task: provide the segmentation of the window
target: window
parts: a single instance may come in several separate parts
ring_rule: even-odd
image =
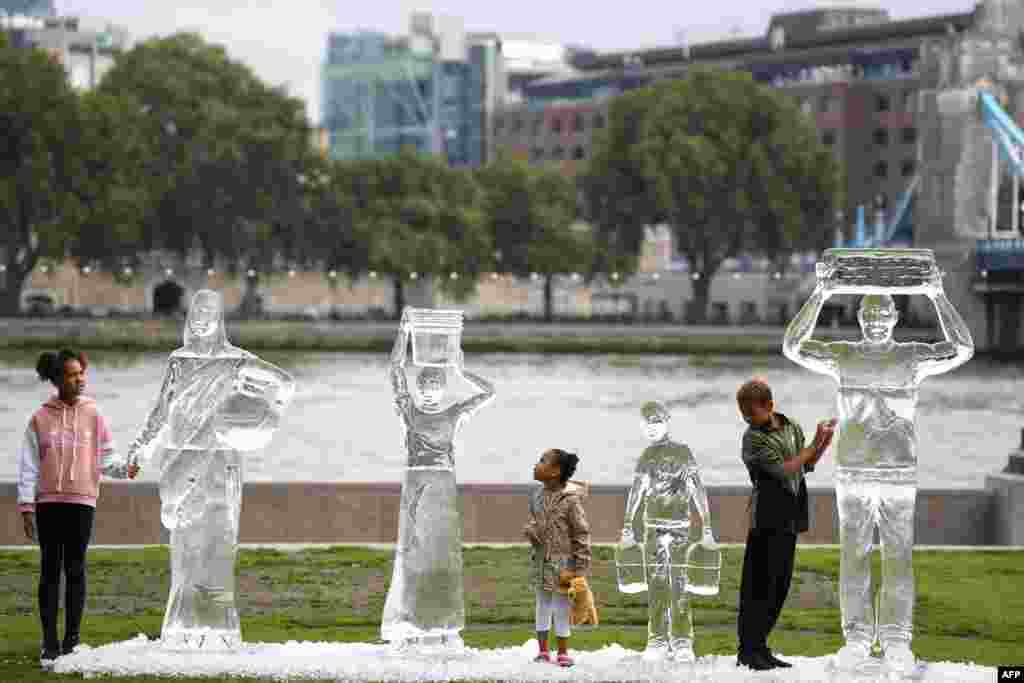
[[[576,160],[581,160],[585,158],[585,152],[582,146],[574,146],[572,154],[572,158]]]
[[[916,160],[904,160],[901,164],[901,175],[904,177],[908,177],[913,176],[916,170]]]
[[[819,104],[820,110],[823,113],[838,113],[840,110],[840,106],[841,102],[839,97],[831,95],[820,98]]]
[[[531,161],[541,161],[544,157],[544,149],[537,147],[533,147],[530,153]]]
[[[572,128],[573,132],[580,132],[584,130],[585,127],[583,115],[579,113],[575,113],[573,117],[573,124]]]
[[[912,127],[904,127],[901,132],[901,139],[904,144],[912,144],[916,142],[917,138],[917,133],[916,128]]]
[[[887,146],[889,142],[889,138],[888,131],[883,128],[876,128],[873,133],[873,140],[875,145],[880,146]]]
[[[875,106],[877,112],[886,112],[890,111],[891,106],[890,97],[886,95],[880,95],[876,95]]]
[[[556,146],[552,151],[551,158],[555,160],[560,160],[564,159],[564,149],[560,146]]]
[[[551,131],[555,133],[560,133],[562,129],[562,122],[561,118],[556,116],[551,119]]]
[[[605,125],[605,120],[603,114],[596,112],[593,117],[592,124],[593,128],[603,128]]]
[[[496,135],[500,133],[504,126],[504,119],[500,116],[496,116],[494,123],[494,131]]]
[[[886,161],[882,160],[876,162],[874,166],[874,173],[875,177],[880,178],[886,178],[888,175],[888,165]]]
[[[516,133],[520,132],[523,126],[523,121],[521,117],[516,117],[512,119],[511,125],[512,131]]]
[[[536,137],[541,134],[542,126],[543,123],[542,118],[538,117],[533,120],[531,128],[532,135]]]
[[[833,130],[827,130],[823,132],[821,140],[824,145],[829,146],[833,146],[836,142],[836,132]]]

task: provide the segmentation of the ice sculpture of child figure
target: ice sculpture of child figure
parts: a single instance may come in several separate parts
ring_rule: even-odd
[[[647,402],[641,408],[646,434],[651,443],[644,451],[636,466],[633,483],[627,499],[624,525],[620,543],[624,549],[643,542],[646,556],[649,623],[649,633],[644,658],[650,660],[670,659],[679,662],[694,662],[692,616],[686,591],[685,557],[690,541],[690,504],[695,507],[700,517],[703,531],[700,542],[716,548],[707,497],[696,461],[687,446],[671,440],[669,433],[670,414],[660,402]],[[634,531],[642,508],[642,539],[636,539]]]
[[[402,490],[398,536],[392,576],[383,612],[381,638],[397,647],[440,645],[454,650],[462,647],[461,631],[465,624],[462,563],[462,525],[455,474],[455,439],[465,421],[494,399],[495,391],[489,382],[463,368],[460,350],[453,371],[477,389],[478,393],[466,400],[444,408],[442,404],[446,387],[445,368],[428,366],[421,369],[416,379],[421,401],[415,404],[407,385],[405,365],[412,325],[407,312],[403,316],[391,358],[391,378],[396,410],[401,419],[407,461]]]
[[[836,493],[841,543],[840,590],[841,626],[846,641],[834,661],[840,669],[855,669],[867,662],[873,645],[879,642],[888,668],[897,673],[910,673],[917,667],[911,648],[915,594],[912,562],[917,468],[915,415],[919,386],[926,377],[946,372],[966,362],[973,355],[973,343],[968,327],[944,294],[940,271],[935,267],[920,290],[934,303],[944,340],[935,344],[894,342],[892,333],[899,316],[891,296],[873,289],[860,300],[858,318],[864,339],[857,342],[823,342],[810,339],[820,311],[833,293],[856,293],[855,288],[826,273],[820,275],[818,285],[785,333],[783,351],[787,358],[811,370],[832,377],[837,383]],[[876,527],[881,541],[882,575],[877,616],[873,612],[870,554]],[[894,294],[909,292],[893,287]]]
[[[170,532],[171,560],[171,588],[161,632],[162,645],[169,648],[213,650],[231,649],[241,645],[240,623],[235,600],[235,570],[242,491],[244,452],[261,449],[270,440],[294,392],[294,382],[288,373],[227,342],[221,297],[216,291],[200,290],[191,301],[184,332],[184,345],[171,354],[160,394],[139,435],[130,446],[129,460],[153,458],[160,471],[161,521]]]

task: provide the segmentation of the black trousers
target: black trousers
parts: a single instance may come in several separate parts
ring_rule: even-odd
[[[797,534],[779,530],[753,529],[748,532],[741,581],[737,630],[740,653],[750,653],[767,649],[767,638],[777,621],[791,586]]]
[[[36,506],[36,524],[41,553],[41,563],[38,596],[40,615],[45,649],[56,650],[60,644],[57,628],[61,574],[65,576],[65,621],[64,644],[77,643],[86,597],[86,574],[85,555],[91,536],[96,508],[87,505],[67,503],[43,503]]]

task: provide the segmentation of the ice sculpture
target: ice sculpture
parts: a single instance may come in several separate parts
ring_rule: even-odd
[[[642,406],[646,435],[651,442],[638,461],[627,501],[624,526],[616,557],[620,588],[624,592],[648,591],[649,613],[649,633],[644,659],[694,662],[692,617],[687,592],[709,595],[717,593],[720,556],[713,534],[707,497],[697,464],[688,447],[672,440],[669,435],[669,412],[660,402],[649,402]],[[690,543],[690,504],[696,508],[703,528],[702,538],[695,544]],[[701,561],[694,585],[688,582],[687,557],[694,558],[693,548],[700,548]]]
[[[488,381],[464,369],[460,343],[461,312],[407,308],[403,313],[399,331],[392,353],[390,374],[396,410],[402,422],[407,464],[402,490],[398,535],[392,578],[384,607],[381,630],[382,639],[402,648],[437,645],[456,649],[462,646],[461,632],[465,623],[462,569],[462,528],[455,474],[456,435],[466,421],[495,397],[494,389]],[[446,386],[446,367],[470,383],[478,392],[467,400],[442,407]],[[414,364],[421,368],[416,379],[420,402],[416,403],[410,394],[404,369],[411,337],[414,341]]]
[[[245,452],[261,449],[270,440],[295,390],[290,374],[227,342],[222,301],[217,291],[201,290],[192,299],[184,331],[184,345],[171,354],[159,398],[129,450],[130,460],[153,459],[160,472],[161,521],[170,532],[171,560],[171,588],[161,632],[162,645],[172,648],[214,650],[231,649],[241,644],[240,623],[235,601],[235,568]]]
[[[787,329],[782,350],[789,359],[813,371],[830,376],[837,382],[836,496],[840,527],[841,558],[840,597],[842,628],[846,643],[836,660],[841,668],[855,668],[865,662],[872,645],[879,641],[888,663],[895,669],[907,669],[915,663],[910,648],[914,599],[912,559],[917,468],[915,414],[919,386],[924,378],[949,371],[967,361],[973,355],[973,342],[968,327],[944,294],[941,274],[929,249],[829,249],[817,266],[817,287]],[[933,302],[944,340],[935,344],[894,342],[893,333],[898,317],[893,295],[923,294]],[[823,342],[810,339],[820,311],[830,296],[843,293],[861,294],[858,317],[863,337],[859,342]],[[872,610],[870,555],[876,526],[881,540],[882,576],[877,616]]]

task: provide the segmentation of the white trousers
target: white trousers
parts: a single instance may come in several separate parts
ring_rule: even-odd
[[[569,605],[568,596],[557,592],[549,592],[536,588],[536,614],[535,623],[537,632],[546,632],[550,630],[553,617],[554,620],[556,637],[567,638],[571,636]]]

